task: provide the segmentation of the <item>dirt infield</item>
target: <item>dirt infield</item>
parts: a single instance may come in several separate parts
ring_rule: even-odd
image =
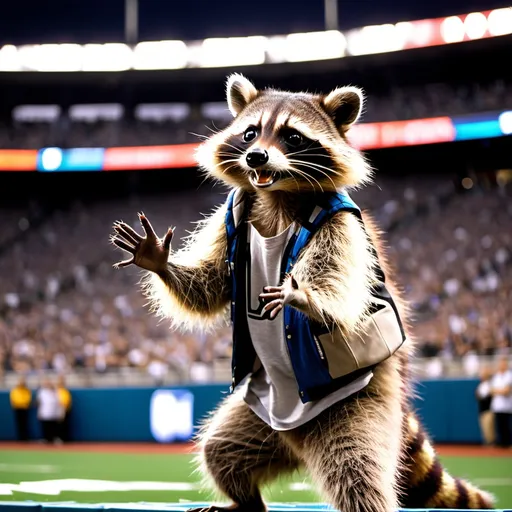
[[[71,443],[60,445],[48,445],[36,442],[23,443],[13,442],[0,442],[0,450],[27,450],[50,451],[87,452],[110,453],[123,453],[132,454],[136,453],[147,454],[182,454],[193,453],[195,448],[194,444],[168,444],[146,443]],[[475,445],[437,445],[436,450],[441,455],[449,456],[486,457],[512,457],[512,449],[504,449],[492,447],[487,447]]]
[[[136,453],[147,454],[185,454],[194,452],[194,444],[169,444],[147,443],[68,443],[60,445],[52,445],[36,442],[21,443],[19,442],[0,442],[0,450],[50,451],[87,452],[110,453],[127,453],[132,454]]]

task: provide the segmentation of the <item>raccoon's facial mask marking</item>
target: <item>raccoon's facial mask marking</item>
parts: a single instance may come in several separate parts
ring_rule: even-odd
[[[267,130],[251,125],[243,132],[242,137],[243,142],[253,145],[240,158],[242,167],[246,166],[251,169],[249,178],[252,185],[256,188],[269,188],[278,181],[289,177],[291,167],[287,155],[299,150],[310,142],[298,131],[288,127],[281,128],[276,135],[272,129]]]
[[[329,171],[328,165],[333,165],[328,154],[317,141],[312,140],[293,127],[293,119],[288,115],[276,120],[264,113],[261,118],[261,122],[247,126],[244,130],[231,136],[224,144],[221,152],[228,154],[231,148],[233,156],[239,151],[238,162],[242,175],[246,177],[252,187],[258,189],[287,190],[301,190],[305,182],[309,191],[316,182],[317,188],[322,189],[319,179],[322,172],[318,172],[323,166]]]

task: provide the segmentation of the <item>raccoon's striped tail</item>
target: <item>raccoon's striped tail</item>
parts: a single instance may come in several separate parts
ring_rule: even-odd
[[[406,422],[406,436],[404,450],[404,470],[401,485],[401,506],[405,508],[472,509],[494,509],[495,498],[490,494],[477,488],[468,482],[451,476],[442,466],[432,444],[414,415],[409,413]]]

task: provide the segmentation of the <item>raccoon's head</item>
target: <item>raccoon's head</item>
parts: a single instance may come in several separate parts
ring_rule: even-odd
[[[346,136],[348,130],[359,117],[363,107],[363,93],[356,87],[340,87],[325,95],[286,92],[269,89],[258,91],[249,80],[238,74],[233,74],[227,80],[227,102],[234,119],[228,128],[214,135],[200,146],[197,153],[198,163],[211,175],[230,185],[248,190],[284,191],[291,192],[334,190],[346,186],[357,186],[370,179],[370,169],[360,152],[349,145]]]

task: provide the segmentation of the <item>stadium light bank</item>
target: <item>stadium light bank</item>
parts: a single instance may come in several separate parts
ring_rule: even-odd
[[[265,64],[314,61],[398,51],[497,37],[512,33],[512,7],[498,9],[455,16],[362,27],[344,32],[334,30],[271,36],[256,36],[206,39],[202,41],[186,42],[178,40],[141,42],[132,47],[123,43],[85,44],[49,44],[16,46],[6,45],[0,48],[0,72],[118,72],[130,70],[163,70],[241,66],[253,66]]]

